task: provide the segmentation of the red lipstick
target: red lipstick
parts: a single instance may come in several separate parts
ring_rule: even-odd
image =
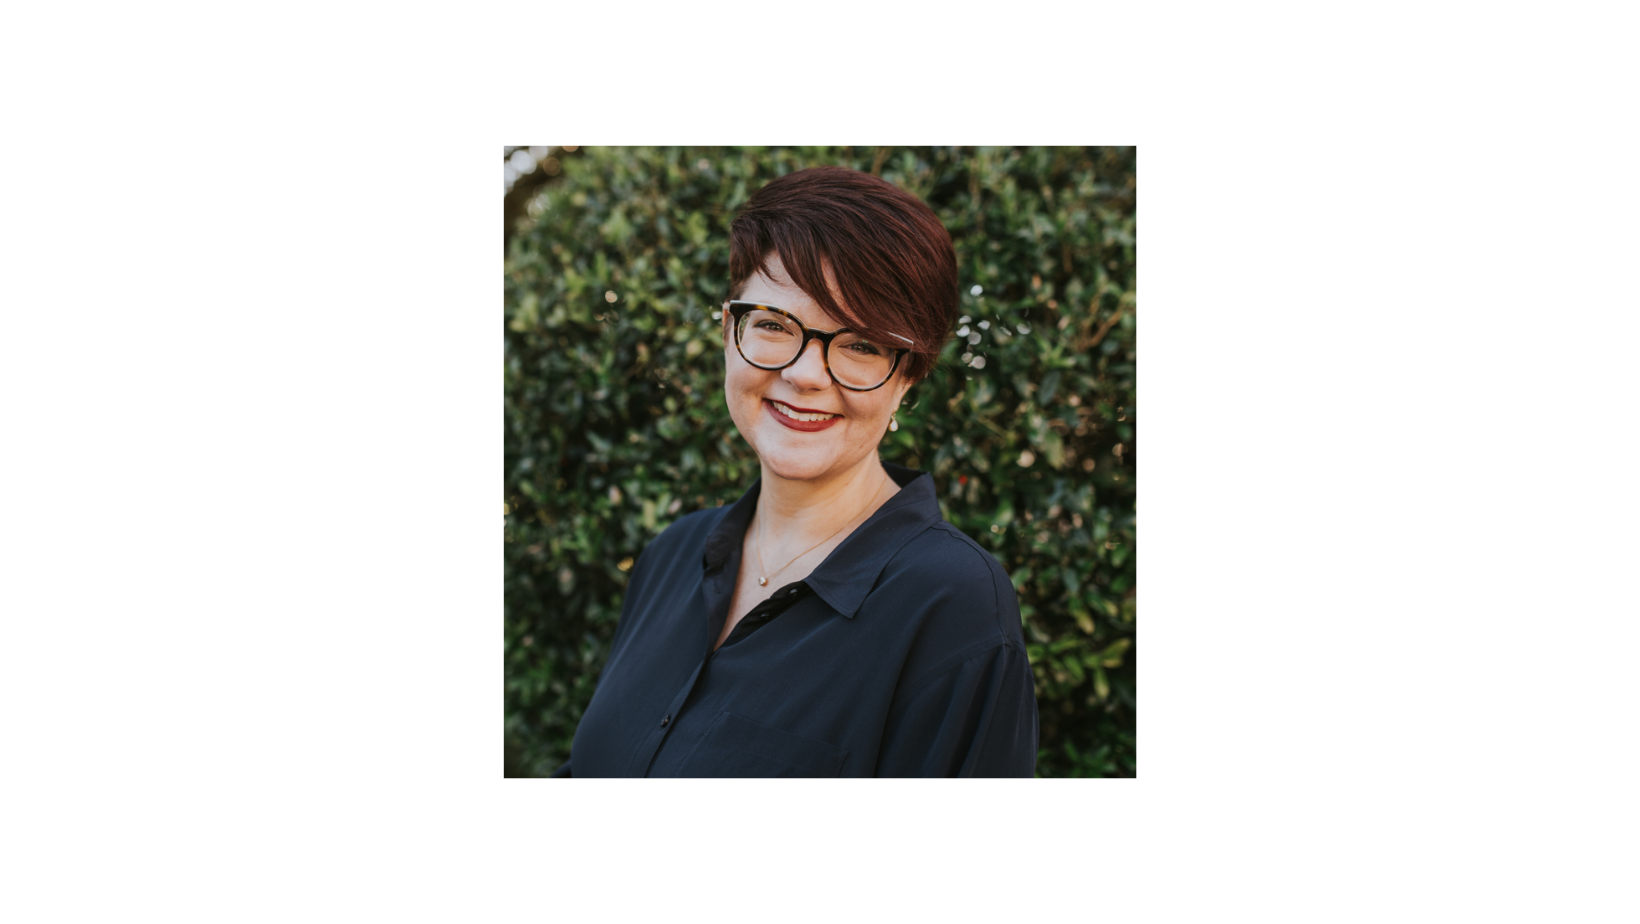
[[[791,418],[775,408],[775,403],[767,399],[763,399],[763,404],[767,413],[780,423],[791,429],[806,432],[812,432],[826,429],[842,419],[841,415],[818,421],[805,421]],[[818,410],[797,408],[787,405],[794,410],[805,413],[831,413]]]

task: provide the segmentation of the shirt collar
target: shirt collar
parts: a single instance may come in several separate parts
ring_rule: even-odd
[[[931,476],[924,472],[882,462],[885,470],[901,488],[829,554],[804,580],[814,592],[845,617],[852,618],[887,563],[908,540],[942,517]],[[760,494],[761,482],[759,478],[727,512],[706,539],[702,570],[709,573],[725,566],[739,549]]]

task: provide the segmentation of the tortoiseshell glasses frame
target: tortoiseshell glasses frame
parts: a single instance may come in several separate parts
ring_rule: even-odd
[[[831,366],[829,351],[834,338],[847,333],[860,334],[849,328],[826,331],[810,328],[791,312],[777,306],[742,300],[733,300],[724,302],[724,307],[731,320],[736,349],[749,365],[769,371],[776,371],[789,367],[799,360],[812,340],[819,340],[822,345],[822,360],[828,374],[839,387],[858,392],[872,391],[887,383],[893,376],[903,356],[911,350],[905,348],[881,347],[893,351],[892,363],[880,382],[869,386],[852,385],[840,380]],[[789,320],[802,334],[801,344],[788,361],[773,365],[757,362],[747,355],[742,344],[744,320],[754,309],[773,312]],[[910,343],[905,337],[898,338]]]

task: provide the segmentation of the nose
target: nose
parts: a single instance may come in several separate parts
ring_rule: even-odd
[[[817,340],[810,342],[799,357],[796,362],[782,370],[782,377],[795,388],[805,391],[819,390],[831,385],[832,381],[825,365],[822,343]]]

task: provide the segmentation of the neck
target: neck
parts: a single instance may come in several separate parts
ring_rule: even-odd
[[[822,481],[794,481],[781,478],[764,466],[756,516],[764,521],[763,527],[771,537],[778,535],[795,544],[804,538],[817,540],[849,521],[878,506],[883,499],[897,491],[897,487],[887,475],[877,455],[873,453],[852,469]]]

